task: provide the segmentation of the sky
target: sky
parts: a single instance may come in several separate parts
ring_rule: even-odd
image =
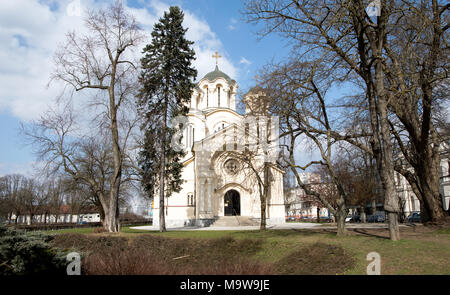
[[[38,164],[32,148],[24,139],[20,132],[20,126],[36,119],[55,104],[56,98],[61,91],[61,85],[48,84],[54,67],[52,58],[58,45],[64,42],[66,33],[70,31],[83,32],[83,19],[86,9],[94,9],[108,5],[110,1],[102,0],[0,0],[0,175],[15,173],[31,175],[34,165]],[[237,81],[241,92],[255,85],[255,76],[260,68],[273,60],[281,60],[289,54],[289,48],[283,39],[275,35],[269,36],[261,39],[257,34],[259,27],[246,23],[241,13],[243,1],[200,0],[178,1],[150,0],[123,0],[125,7],[134,15],[149,38],[154,24],[171,5],[179,5],[186,15],[183,24],[188,29],[186,38],[193,41],[197,59],[194,64],[198,71],[197,81],[215,68],[215,59],[211,57],[216,50],[223,57],[219,59],[219,68]]]
[[[65,41],[66,33],[73,31],[80,33],[85,32],[83,21],[86,9],[96,9],[109,5],[111,0],[0,0],[0,176],[12,173],[19,173],[30,175],[34,170],[34,165],[39,165],[31,147],[20,133],[20,126],[38,118],[47,110],[55,106],[57,97],[62,91],[61,85],[56,83],[48,85],[54,66],[52,58],[58,45]],[[150,40],[150,36],[153,26],[171,5],[179,5],[185,14],[184,25],[188,29],[186,38],[194,42],[196,57],[194,65],[198,71],[197,81],[214,69],[215,59],[211,57],[217,50],[222,57],[219,61],[219,68],[237,81],[239,86],[238,93],[244,93],[255,84],[255,76],[262,67],[268,63],[285,60],[288,56],[291,50],[285,39],[275,34],[271,34],[262,38],[257,33],[263,25],[247,24],[242,13],[244,0],[123,0],[124,5],[129,12],[134,15]],[[303,157],[306,162],[318,156],[317,151],[305,151],[304,146],[298,146],[297,154]],[[352,89],[344,89],[342,85],[332,91],[336,98],[352,93]]]

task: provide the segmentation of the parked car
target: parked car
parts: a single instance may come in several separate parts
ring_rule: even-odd
[[[373,214],[375,215],[369,215],[368,219],[367,217],[367,222],[371,223],[384,222],[385,222],[385,216],[383,215]]]
[[[407,218],[407,222],[411,223],[414,222],[421,222],[421,217],[420,212],[414,212],[410,214]]]
[[[354,215],[356,216],[352,216],[350,220],[350,222],[354,223],[358,223],[362,221],[361,220],[360,215]]]
[[[288,216],[287,218],[286,216],[286,221],[295,221],[296,220],[295,216]]]
[[[322,222],[331,222],[331,221],[330,217],[326,216],[321,216],[320,219]]]

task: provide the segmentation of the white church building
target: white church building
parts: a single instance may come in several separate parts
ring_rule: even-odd
[[[258,100],[263,94],[257,86],[244,97],[247,106],[245,115],[239,114],[236,110],[236,92],[238,88],[237,82],[224,73],[220,71],[216,62],[215,70],[205,75],[197,84],[192,95],[182,140],[183,147],[186,152],[183,162],[182,178],[184,183],[180,192],[174,193],[165,200],[165,221],[168,228],[191,226],[209,226],[218,223],[220,219],[233,218],[228,216],[232,216],[254,220],[254,225],[259,224],[261,211],[258,181],[254,170],[248,168],[239,156],[243,146],[248,146],[249,134],[253,135],[260,132],[248,121],[255,122],[255,117],[248,106],[252,103],[258,104]],[[268,145],[270,152],[266,153],[272,155],[269,177],[270,187],[266,207],[266,217],[267,225],[285,223],[285,210],[283,192],[283,176],[284,172],[274,165],[278,144],[276,125],[273,132],[268,132],[270,139]],[[153,225],[159,228],[159,194],[155,194],[153,202]],[[263,162],[269,162],[260,155],[251,161],[258,172]]]

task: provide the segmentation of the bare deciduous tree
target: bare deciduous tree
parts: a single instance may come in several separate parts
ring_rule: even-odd
[[[57,51],[55,55],[55,70],[52,76],[52,80],[58,80],[70,86],[75,90],[85,92],[92,96],[92,107],[88,109],[94,112],[99,109],[103,109],[102,113],[97,115],[101,122],[100,126],[101,132],[96,136],[105,136],[108,140],[96,142],[93,135],[88,139],[75,140],[72,136],[81,136],[74,134],[73,114],[68,110],[63,114],[55,113],[51,116],[45,116],[36,124],[41,130],[37,134],[27,133],[40,147],[40,155],[48,161],[54,164],[58,161],[56,167],[61,168],[75,179],[86,181],[99,199],[105,214],[104,227],[111,232],[116,232],[120,230],[119,218],[119,197],[123,174],[126,149],[130,131],[120,132],[127,113],[122,111],[125,106],[135,96],[137,76],[137,66],[132,54],[133,49],[143,40],[143,35],[134,18],[126,12],[120,1],[117,1],[106,10],[90,11],[84,23],[89,33],[81,36],[73,32],[67,34],[67,40]],[[90,157],[88,146],[93,141],[97,144],[106,144],[107,158]],[[96,172],[108,179],[101,179],[88,176],[85,172]],[[110,167],[111,171],[101,170],[105,166]],[[87,156],[80,158],[80,152]],[[104,163],[100,163],[95,161],[111,161]]]
[[[393,182],[394,169],[393,148],[389,118],[390,112],[394,113],[402,123],[411,139],[414,147],[409,155],[413,155],[411,163],[415,170],[409,182],[413,187],[415,179],[418,186],[419,198],[428,208],[432,219],[439,219],[443,214],[438,202],[436,175],[438,171],[436,149],[438,145],[436,133],[432,124],[433,110],[433,96],[437,83],[447,76],[447,71],[444,52],[447,48],[445,38],[449,25],[446,19],[449,6],[442,1],[380,1],[376,16],[370,15],[366,12],[367,3],[361,0],[343,1],[339,2],[328,0],[315,1],[301,0],[248,0],[245,12],[250,22],[264,22],[263,35],[278,31],[294,42],[295,49],[302,60],[318,58],[324,60],[334,69],[333,74],[336,80],[349,81],[362,86],[366,98],[372,132],[370,149],[377,162],[377,166],[385,198],[384,208],[388,212],[391,240],[399,240],[399,233],[397,219],[399,208]],[[409,57],[403,60],[405,50]]]

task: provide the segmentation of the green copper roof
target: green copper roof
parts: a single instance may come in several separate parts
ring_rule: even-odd
[[[233,83],[236,81],[232,79],[229,76],[223,72],[219,70],[218,66],[216,64],[215,70],[206,74],[203,79],[206,79],[210,81],[213,81],[219,78],[223,78],[229,82],[229,83]]]

